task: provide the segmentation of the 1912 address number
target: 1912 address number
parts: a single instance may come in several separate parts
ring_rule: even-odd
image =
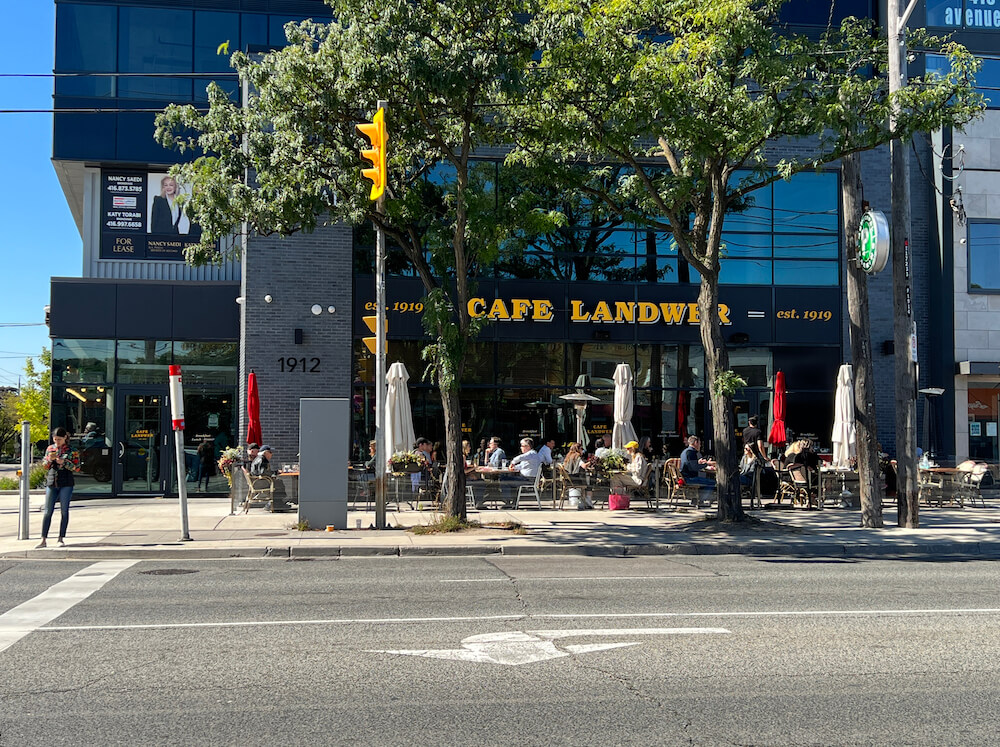
[[[281,373],[304,372],[312,373],[315,372],[320,372],[320,367],[321,359],[317,357],[308,358],[280,357],[279,363]]]

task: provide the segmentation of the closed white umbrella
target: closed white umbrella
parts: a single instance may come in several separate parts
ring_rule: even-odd
[[[612,448],[622,449],[626,443],[637,439],[636,433],[631,423],[633,412],[633,378],[630,366],[624,362],[617,366],[613,377],[615,382],[614,403],[614,423],[612,437]]]
[[[832,435],[833,451],[833,466],[840,469],[850,468],[850,459],[856,456],[856,430],[852,365],[844,364],[839,368],[835,400],[835,418]]]
[[[407,384],[409,377],[405,368],[401,362],[395,362],[389,367],[387,375],[386,422],[387,446],[388,456],[400,451],[409,451],[414,447],[415,435],[412,420],[412,415]]]

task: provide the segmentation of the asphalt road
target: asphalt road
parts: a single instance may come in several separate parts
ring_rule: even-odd
[[[317,561],[262,560],[95,563],[60,561],[0,561],[0,724],[0,745],[277,744],[477,745],[718,744],[776,745],[903,744],[996,744],[1000,711],[1000,564],[988,561],[814,561],[727,556],[674,559],[658,558],[382,558]]]

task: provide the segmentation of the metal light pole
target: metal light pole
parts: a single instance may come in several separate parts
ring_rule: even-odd
[[[916,374],[917,342],[911,285],[912,264],[909,245],[911,226],[909,168],[905,144],[898,137],[890,142],[892,216],[891,223],[893,290],[894,301],[895,425],[898,487],[898,525],[915,529],[919,524],[916,461]],[[895,98],[907,82],[905,27],[918,0],[911,0],[901,15],[898,0],[887,0],[888,86],[890,98]],[[892,103],[889,120],[890,130],[898,124],[898,104]]]
[[[385,423],[386,419],[386,309],[385,286],[385,257],[386,253],[385,234],[380,224],[376,223],[376,270],[375,274],[376,336],[375,370],[376,407],[375,504],[376,511],[375,522],[376,529],[386,529],[387,477],[387,463]],[[385,215],[385,196],[383,191],[376,201],[376,214],[381,217]],[[382,110],[383,117],[389,102],[380,99],[377,104],[377,110]],[[382,153],[382,163],[385,164],[385,154]]]
[[[169,389],[172,423],[175,439],[175,451],[181,525],[181,541],[191,541],[188,522],[187,499],[187,489],[186,485],[187,475],[183,438],[184,426],[184,413],[181,374],[181,366],[171,364],[168,368],[169,374]]]
[[[29,487],[31,458],[30,425],[29,421],[23,421],[21,439],[21,468],[19,514],[18,539],[23,540],[29,539]]]

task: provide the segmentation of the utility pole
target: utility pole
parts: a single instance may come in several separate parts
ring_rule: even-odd
[[[916,462],[916,370],[917,344],[911,284],[912,265],[910,246],[911,219],[908,158],[905,144],[898,137],[890,142],[891,179],[891,232],[894,314],[895,423],[898,523],[900,527],[915,528],[919,526]],[[900,16],[899,0],[887,0],[888,86],[890,98],[894,99],[907,83],[905,28],[918,0],[911,0]],[[898,124],[898,103],[892,103],[889,120],[891,130]]]

